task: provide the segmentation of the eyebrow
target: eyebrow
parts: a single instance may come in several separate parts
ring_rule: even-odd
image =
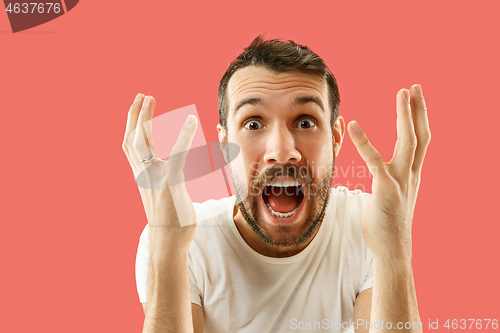
[[[247,104],[254,105],[259,105],[263,104],[261,99],[259,98],[248,98],[241,101],[236,105],[235,109],[235,113],[242,107]]]
[[[303,105],[311,102],[315,104],[324,112],[324,107],[323,103],[319,97],[308,95],[306,96],[302,96],[296,97],[292,103],[292,105]]]
[[[303,105],[308,103],[312,103],[316,104],[324,113],[324,107],[323,103],[319,97],[308,95],[306,96],[299,96],[294,99],[291,104],[291,106],[298,105]],[[252,105],[260,105],[264,104],[262,100],[259,98],[248,98],[243,100],[238,103],[237,104],[235,108],[235,114],[241,108],[245,105],[249,104]]]

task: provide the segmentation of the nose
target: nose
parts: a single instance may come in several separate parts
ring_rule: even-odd
[[[266,141],[266,152],[264,157],[264,161],[271,164],[276,163],[299,162],[301,159],[301,154],[296,148],[295,144],[295,140],[292,134],[285,125],[281,126],[276,126],[272,131]]]

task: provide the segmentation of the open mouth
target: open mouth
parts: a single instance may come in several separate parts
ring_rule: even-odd
[[[272,215],[279,218],[287,218],[293,216],[302,203],[304,198],[304,192],[301,185],[295,185],[281,181],[281,184],[274,184],[265,186],[262,194],[263,200]]]

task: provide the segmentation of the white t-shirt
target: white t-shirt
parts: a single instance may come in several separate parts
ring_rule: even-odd
[[[372,255],[362,238],[361,218],[370,195],[357,190],[351,191],[344,187],[331,188],[331,196],[324,219],[316,236],[304,250],[294,256],[283,258],[267,257],[256,252],[244,241],[234,223],[233,212],[236,196],[194,204],[198,220],[195,237],[189,248],[189,273],[191,285],[191,301],[204,308],[205,332],[271,333],[297,331],[352,332],[353,305],[359,292],[372,287],[373,275]],[[140,302],[147,302],[147,287],[149,263],[149,229],[147,225],[141,235],[136,261],[136,280]]]

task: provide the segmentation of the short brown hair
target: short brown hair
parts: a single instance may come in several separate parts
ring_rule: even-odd
[[[284,42],[279,39],[275,39],[264,41],[264,37],[261,33],[252,42],[230,65],[220,82],[218,93],[219,122],[227,133],[227,120],[229,109],[226,93],[229,81],[233,74],[239,69],[249,66],[261,66],[277,73],[288,72],[286,71],[297,70],[315,74],[327,83],[328,87],[329,102],[332,113],[331,121],[332,131],[339,112],[340,97],[337,83],[335,78],[323,60],[319,56],[306,46],[297,44],[291,40]]]

